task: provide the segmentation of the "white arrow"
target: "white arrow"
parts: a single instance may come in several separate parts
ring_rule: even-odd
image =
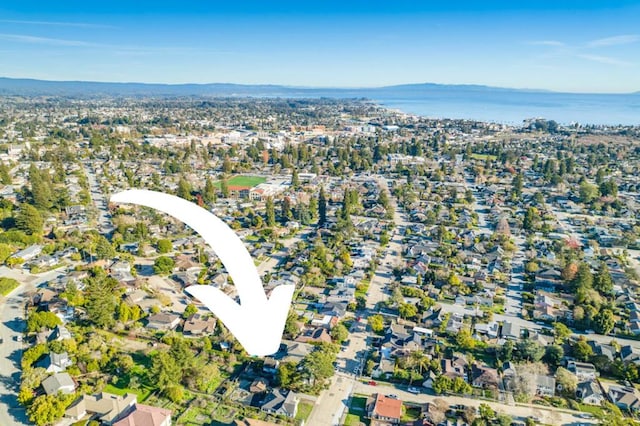
[[[237,289],[241,304],[239,305],[217,288],[207,285],[196,285],[188,287],[184,290],[197,298],[208,308],[217,315],[250,355],[261,356],[270,355],[278,351],[295,286],[291,285],[281,285],[274,288],[269,299],[267,298],[258,272],[248,251],[236,233],[220,219],[206,210],[184,199],[156,191],[140,190],[128,190],[113,195],[109,201],[116,203],[128,203],[149,207],[165,213],[183,222],[197,232],[214,251],[226,268]]]

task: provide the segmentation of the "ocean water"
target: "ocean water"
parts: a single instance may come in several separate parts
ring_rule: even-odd
[[[377,103],[389,108],[399,110],[406,113],[435,118],[469,119],[518,125],[525,119],[539,117],[565,124],[575,123],[601,125],[640,125],[640,94],[626,95],[601,95],[506,91],[502,92],[469,90],[471,91],[451,91],[447,93],[422,93],[374,96],[372,99]]]

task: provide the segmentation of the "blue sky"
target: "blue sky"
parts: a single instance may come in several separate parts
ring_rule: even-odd
[[[179,83],[194,82],[268,83],[301,86],[356,87],[425,82],[456,84],[482,84],[504,87],[545,89],[572,92],[631,92],[640,90],[640,1],[502,1],[436,2],[431,0],[359,1],[196,1],[150,2],[130,0],[42,2],[5,0],[0,3],[0,76],[64,80],[123,81]]]

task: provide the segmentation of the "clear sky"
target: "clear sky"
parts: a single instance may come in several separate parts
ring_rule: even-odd
[[[48,1],[4,0],[0,1],[0,76],[63,80],[122,81],[179,83],[192,82],[264,83],[300,86],[357,87],[426,82],[457,84],[481,84],[504,87],[544,89],[573,92],[631,92],[640,90],[640,1],[570,1],[524,0],[496,1],[374,0],[265,1],[241,0],[160,1],[116,0]]]

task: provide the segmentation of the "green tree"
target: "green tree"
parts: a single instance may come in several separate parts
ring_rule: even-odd
[[[153,268],[155,273],[159,275],[168,275],[173,271],[175,264],[174,260],[169,257],[165,256],[160,256],[155,259]]]
[[[461,349],[466,350],[471,350],[475,347],[476,343],[468,329],[462,329],[455,335],[456,343]]]
[[[574,355],[578,360],[583,361],[587,361],[593,355],[593,351],[591,347],[583,336],[573,345],[572,350]]]
[[[65,401],[55,395],[41,395],[34,400],[27,410],[27,413],[31,422],[39,426],[43,426],[53,424],[63,416],[65,411],[66,406]]]
[[[563,323],[555,322],[553,326],[555,342],[562,344],[570,337],[572,333],[570,329]]]
[[[198,312],[198,308],[192,302],[185,307],[185,311],[183,313],[183,318],[186,319],[190,317]]]
[[[577,377],[572,373],[563,367],[559,367],[556,371],[556,382],[561,388],[563,393],[567,395],[574,395],[577,387],[578,381]]]
[[[605,262],[601,262],[597,271],[593,279],[593,288],[602,294],[606,296],[611,296],[613,293],[613,281],[607,265]]]
[[[535,227],[539,217],[538,209],[534,207],[530,207],[526,210],[523,222],[523,228],[528,231],[532,231]]]
[[[171,386],[181,382],[182,377],[182,373],[180,368],[176,361],[167,351],[159,351],[153,358],[151,368],[148,370],[150,382],[155,383],[163,393]]]
[[[4,263],[11,255],[12,254],[14,250],[13,249],[10,245],[4,243],[0,243],[0,264]]]
[[[334,341],[338,343],[341,343],[347,339],[349,335],[349,333],[346,327],[341,323],[340,323],[333,327],[331,331],[331,336]]]
[[[178,183],[177,196],[186,200],[191,201],[192,199],[192,193],[193,189],[192,189],[191,185],[185,178],[181,177]]]
[[[32,311],[29,315],[27,322],[27,332],[36,332],[40,331],[44,328],[52,329],[59,325],[63,324],[58,316],[52,312],[42,311],[40,312],[36,311]]]
[[[479,414],[482,419],[487,420],[491,420],[495,417],[496,413],[495,412],[489,405],[485,403],[481,403],[479,406]]]
[[[325,224],[327,219],[327,202],[324,187],[321,187],[318,199],[318,208],[319,216],[318,225],[321,226]]]
[[[230,196],[230,192],[227,180],[226,178],[223,178],[220,183],[220,187],[222,195],[224,198],[228,198]]]
[[[88,278],[85,290],[85,302],[84,307],[86,311],[88,319],[91,323],[101,328],[107,328],[112,326],[115,321],[114,315],[117,304],[116,294],[114,293],[119,283],[114,279],[105,275]]]
[[[276,224],[275,208],[274,203],[272,197],[268,197],[266,201],[265,208],[266,218],[266,222],[268,227],[274,227]]]
[[[173,245],[170,239],[161,239],[157,241],[158,252],[161,254],[165,254],[171,252],[173,249]]]
[[[28,235],[33,235],[40,236],[43,232],[44,221],[42,216],[36,208],[28,204],[22,204],[22,205],[15,218],[16,227]]]
[[[561,362],[564,355],[564,351],[562,346],[558,345],[550,345],[545,348],[545,353],[543,358],[545,362],[551,366],[558,366]]]
[[[406,319],[410,319],[415,317],[418,313],[417,307],[415,305],[408,303],[401,303],[399,307],[399,313],[401,318]]]
[[[214,185],[212,180],[208,177],[207,176],[205,183],[204,189],[202,195],[204,201],[210,204],[215,202],[216,200],[216,190],[215,185]]]
[[[451,391],[453,384],[453,380],[447,376],[441,375],[433,380],[432,388],[435,393],[440,395],[445,393]]]
[[[384,329],[384,318],[379,314],[374,314],[376,315],[369,316],[368,319],[368,323],[374,333],[381,333]]]
[[[100,259],[109,259],[115,256],[116,253],[115,250],[111,244],[104,236],[100,235],[96,235],[94,238],[94,245],[95,249],[96,257]]]
[[[615,325],[615,320],[613,312],[609,309],[601,309],[598,313],[593,319],[594,329],[597,333],[606,335],[610,333],[613,329]]]
[[[580,185],[579,190],[579,196],[582,203],[588,204],[590,203],[599,197],[599,190],[597,186],[589,183],[587,181],[583,181]]]
[[[516,349],[518,353],[520,359],[528,361],[536,362],[541,360],[544,354],[544,348],[538,343],[535,340],[526,339],[519,341],[516,345]]]

